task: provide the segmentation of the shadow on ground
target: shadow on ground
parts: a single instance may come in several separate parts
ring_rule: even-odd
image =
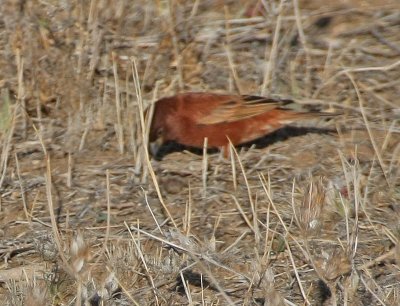
[[[286,126],[270,134],[264,136],[257,139],[238,146],[238,148],[249,148],[254,145],[256,148],[260,149],[265,148],[277,142],[284,141],[290,138],[295,137],[301,136],[312,133],[313,134],[335,134],[337,133],[335,129],[322,128],[310,127],[304,127]],[[190,147],[171,141],[160,147],[155,157],[156,160],[161,160],[167,155],[176,152],[181,152],[185,150],[198,155],[203,155],[203,150],[198,148]],[[215,148],[211,148],[206,151],[210,154],[218,153],[219,149]]]

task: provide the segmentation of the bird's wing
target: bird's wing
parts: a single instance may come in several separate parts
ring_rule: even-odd
[[[245,95],[243,96],[228,96],[227,99],[220,101],[219,105],[210,113],[205,116],[198,119],[196,123],[207,125],[232,122],[250,118],[264,113],[293,102],[292,100],[286,99],[277,99]]]

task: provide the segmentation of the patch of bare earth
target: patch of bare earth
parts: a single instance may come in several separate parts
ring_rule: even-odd
[[[2,305],[400,305],[399,265],[400,169],[400,7],[399,1],[335,1],[334,5],[321,1],[141,1],[25,1],[3,0],[0,9],[0,84],[1,94],[0,123],[1,146],[0,169],[0,293]],[[198,154],[183,150],[166,154],[162,160],[147,159],[140,122],[140,110],[159,98],[181,91],[207,91],[289,96],[313,108],[344,113],[332,120],[303,122],[277,132],[250,146],[238,148],[228,161],[220,153]]]

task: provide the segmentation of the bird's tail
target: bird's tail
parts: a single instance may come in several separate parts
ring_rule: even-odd
[[[331,112],[309,111],[302,112],[294,111],[288,111],[286,112],[282,112],[282,113],[279,119],[280,122],[285,124],[289,124],[296,121],[310,119],[322,118],[326,118],[327,119],[336,117],[343,114],[344,113],[339,111],[335,112]]]
[[[303,117],[329,117],[327,118],[332,117],[332,118],[337,116],[342,115],[345,113],[340,111],[330,112],[310,111],[308,112],[299,112],[299,114]]]

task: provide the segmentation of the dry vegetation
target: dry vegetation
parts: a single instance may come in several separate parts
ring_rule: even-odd
[[[1,157],[0,162],[0,294],[3,305],[285,305],[400,305],[400,300],[400,218],[400,4],[398,0],[352,0],[344,1],[302,0],[171,1],[120,0],[74,1],[2,0],[0,8]],[[174,148],[160,160],[148,159],[142,141],[140,110],[159,97],[182,91],[202,90],[276,95],[293,98],[322,110],[342,110],[343,114],[334,120],[309,122],[282,130],[252,146],[241,148],[227,160],[218,152],[191,152]]]

